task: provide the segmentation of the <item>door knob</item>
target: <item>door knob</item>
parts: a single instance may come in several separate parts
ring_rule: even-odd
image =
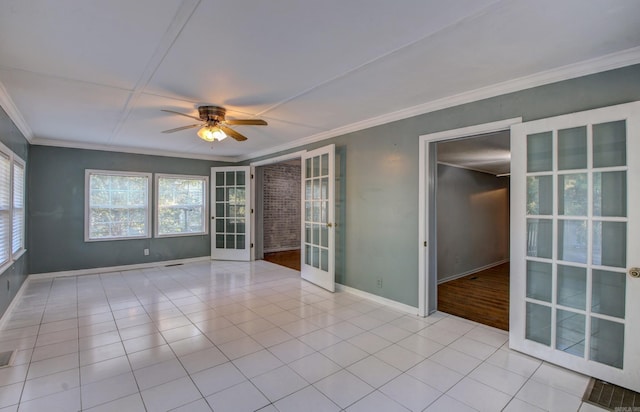
[[[629,275],[634,278],[640,278],[640,268],[636,267],[632,267],[634,268],[629,269]]]
[[[332,223],[330,223],[330,222],[325,225],[329,228],[331,228],[333,226]]]

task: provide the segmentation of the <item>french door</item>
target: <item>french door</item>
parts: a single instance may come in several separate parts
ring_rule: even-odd
[[[301,277],[334,293],[335,289],[335,271],[334,267],[335,241],[334,213],[335,209],[334,196],[334,176],[335,172],[334,163],[335,145],[329,145],[315,150],[309,151],[302,155],[302,210],[301,257]]]
[[[213,167],[211,173],[211,207],[212,211],[211,238],[211,259],[228,260],[249,261],[251,257],[250,216],[251,171],[249,166],[241,167]]]
[[[635,390],[640,391],[640,281],[634,266],[640,266],[640,104],[637,102],[513,125],[511,129],[511,260],[510,347],[556,364]]]

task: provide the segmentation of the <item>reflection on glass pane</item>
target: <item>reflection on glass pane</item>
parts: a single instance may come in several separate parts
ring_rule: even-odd
[[[552,292],[552,267],[550,263],[527,261],[526,292],[527,297],[548,302],[551,302]]]
[[[221,249],[223,249],[225,246],[225,236],[221,234],[217,234],[219,235],[216,235],[216,248]]]
[[[244,234],[245,232],[245,220],[243,219],[237,219],[236,228],[236,233],[240,234]]]
[[[560,350],[579,357],[584,357],[585,341],[585,315],[563,310],[557,310],[556,331],[556,349]]]
[[[237,206],[231,204],[227,204],[226,211],[226,216],[229,217],[235,217],[236,215],[238,206]]]
[[[603,167],[622,166],[626,165],[626,121],[619,121],[593,125],[593,167]]]
[[[235,189],[235,203],[238,204],[244,204],[246,200],[245,197],[246,189],[240,187]]]
[[[322,178],[321,181],[321,199],[328,199],[328,178]]]
[[[320,252],[321,252],[320,269],[324,271],[328,271],[328,250],[324,249],[321,249]]]
[[[235,185],[235,172],[231,171],[227,172],[226,173],[226,184],[227,186],[231,186]]]
[[[527,136],[527,172],[531,172],[552,171],[552,132],[545,132],[543,133],[532,134]]]
[[[216,203],[216,217],[224,217],[225,215],[225,203]]]
[[[321,175],[323,176],[327,176],[329,173],[329,158],[328,154],[323,154],[321,157]]]
[[[312,203],[314,203],[310,201],[306,201],[305,204],[305,221],[312,221]]]
[[[305,183],[305,199],[310,200],[308,199],[312,199],[312,180],[306,180]]]
[[[589,358],[594,361],[622,369],[623,367],[624,341],[624,325],[617,322],[591,317],[591,341]]]
[[[327,223],[328,219],[327,215],[328,203],[329,202],[321,202],[321,218],[320,222],[325,223]]]
[[[217,219],[215,223],[216,223],[216,232],[219,233],[224,233],[225,224],[224,219]]]
[[[315,224],[314,226],[313,224],[313,244],[318,245],[320,242],[320,226],[319,224]]]
[[[226,249],[235,249],[235,235],[231,235],[227,234],[226,237]]]
[[[245,184],[245,172],[243,171],[240,171],[236,172],[236,185],[240,186],[244,186]]]
[[[235,233],[236,228],[235,221],[234,219],[226,219],[226,233]]]
[[[626,240],[626,222],[611,222],[593,221],[593,264],[596,265],[618,267],[626,267],[626,251],[627,247]]]
[[[624,319],[625,315],[626,279],[626,274],[623,272],[613,272],[593,269],[592,274],[592,311],[598,313]]]
[[[552,176],[531,176],[527,178],[527,215],[551,215],[553,212],[553,196],[552,198],[553,188]]]
[[[552,220],[548,219],[527,219],[527,255],[533,257],[552,258]]]
[[[557,303],[561,305],[584,310],[586,307],[586,269],[578,267],[562,265],[558,265],[557,270]]]
[[[305,225],[305,238],[303,241],[307,243],[311,243],[312,239],[312,225],[313,224],[307,223]]]
[[[236,238],[236,249],[245,249],[245,235],[238,235]]]
[[[313,158],[313,177],[318,177],[320,173],[320,158],[317,156]]]
[[[625,171],[613,172],[593,173],[593,216],[626,217],[627,213],[627,180]]]
[[[321,198],[320,181],[319,179],[314,179],[313,182],[313,199],[319,199]]]
[[[321,240],[320,245],[324,247],[328,247],[328,229],[325,224],[321,225],[321,233],[320,238]]]
[[[583,169],[587,167],[587,131],[586,126],[582,126],[574,128],[558,130],[558,170]]]
[[[305,264],[311,266],[312,264],[312,258],[311,247],[309,244],[305,244]]]
[[[224,172],[216,172],[216,186],[224,186]]]
[[[320,251],[319,247],[314,246],[312,249],[312,259],[313,263],[312,266],[316,268],[319,268],[320,266],[319,249]]]
[[[216,201],[225,201],[225,189],[223,188],[217,188],[216,191]]]
[[[561,260],[580,263],[587,263],[587,222],[582,220],[558,220],[558,259]]]
[[[583,216],[587,216],[588,196],[588,192],[587,173],[581,174],[558,175],[558,215]]]
[[[526,314],[525,337],[526,339],[541,343],[550,347],[551,341],[551,308],[549,307],[527,302],[526,305]]]
[[[313,221],[316,222],[320,222],[320,206],[321,202],[317,201],[314,201],[313,204]]]

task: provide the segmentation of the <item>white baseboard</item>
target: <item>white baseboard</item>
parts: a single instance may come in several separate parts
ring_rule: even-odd
[[[21,299],[22,296],[27,287],[27,285],[29,282],[29,277],[28,275],[22,284],[18,291],[5,311],[0,319],[0,330],[2,330],[10,314]]]
[[[59,277],[76,276],[107,273],[132,270],[161,267],[169,265],[173,265],[207,261],[211,260],[210,256],[204,256],[200,257],[164,261],[160,261],[137,264],[117,266],[95,268],[75,270],[44,273],[30,274],[28,278],[38,279],[42,279]]]
[[[503,260],[486,265],[482,267],[476,268],[462,273],[451,275],[437,281],[437,283],[440,284],[448,282],[456,279],[461,278],[480,271],[492,268],[493,267],[509,262],[509,259],[503,259]]]
[[[364,291],[340,284],[336,283],[336,290],[346,292],[366,299],[371,300],[377,303],[388,306],[406,313],[413,315],[419,315],[418,308],[398,302],[393,300],[369,293]]]

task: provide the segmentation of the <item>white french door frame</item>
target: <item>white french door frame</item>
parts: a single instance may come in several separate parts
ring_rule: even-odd
[[[435,234],[429,231],[436,228],[432,216],[435,216],[435,182],[438,176],[432,171],[435,170],[435,153],[430,153],[430,143],[440,142],[483,134],[509,130],[512,125],[522,123],[522,117],[498,121],[423,135],[419,136],[419,228],[419,240],[418,249],[419,263],[418,286],[419,301],[418,314],[423,317],[427,316],[435,310],[437,303],[437,274],[435,270],[430,270],[431,265],[436,264],[432,260],[435,255]]]
[[[251,174],[255,176],[255,171],[256,167],[266,166],[296,159],[301,159],[306,152],[306,150],[302,150],[254,162],[250,162]],[[258,232],[256,229],[258,224],[257,219],[257,213],[251,213],[251,226],[253,229],[251,232],[251,242],[255,245],[257,244],[256,233]],[[253,184],[251,188],[251,209],[255,212],[257,212],[257,207],[263,207],[256,204],[257,196],[256,197],[257,184]],[[256,258],[256,249],[255,247],[251,249],[251,259],[253,262]],[[263,190],[263,188],[259,188],[259,190]]]

